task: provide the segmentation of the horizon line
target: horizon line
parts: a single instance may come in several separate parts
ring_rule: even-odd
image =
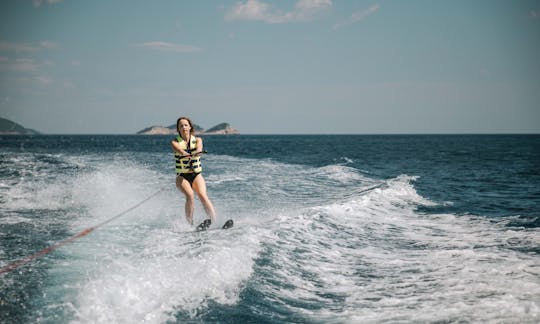
[[[202,133],[197,135],[204,136],[237,136],[250,135],[258,136],[269,135],[298,136],[312,136],[329,135],[333,136],[338,135],[349,136],[372,136],[395,135],[399,136],[406,135],[540,135],[540,131],[538,132],[444,132],[438,133],[432,132],[406,133],[408,132],[398,133],[400,132],[392,133],[333,133],[329,132],[317,133],[248,133],[226,134],[222,134]],[[25,134],[3,133],[0,132],[0,136],[98,136],[169,136],[176,134],[147,134],[125,133],[47,133]]]

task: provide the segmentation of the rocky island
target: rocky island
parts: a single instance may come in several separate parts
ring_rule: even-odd
[[[0,118],[0,135],[31,135],[40,134],[40,133],[34,130],[26,128],[19,124],[4,118]]]
[[[206,130],[200,126],[195,124],[193,126],[197,134],[202,135],[220,135],[239,134],[238,130],[234,128],[228,123],[221,123],[217,125]],[[162,135],[177,134],[176,123],[167,127],[161,126],[153,126],[143,129],[135,134],[142,135]]]
[[[0,118],[0,135],[32,135],[41,134],[40,132],[26,128],[19,124],[4,118]],[[197,134],[202,135],[220,135],[239,134],[238,130],[234,128],[228,123],[221,123],[206,130],[200,126],[195,124],[193,126]],[[176,123],[167,127],[159,126],[152,126],[135,133],[139,135],[164,135],[177,134]]]

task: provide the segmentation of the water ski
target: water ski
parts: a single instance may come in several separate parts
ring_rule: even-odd
[[[234,224],[232,219],[230,219],[225,222],[225,223],[222,227],[222,229],[227,229],[233,227]]]
[[[196,227],[196,231],[205,231],[210,227],[211,223],[211,219],[206,219]]]
[[[208,231],[211,224],[212,223],[210,219],[205,219],[203,222],[196,227],[196,231]],[[233,227],[234,223],[232,219],[228,219],[222,227],[221,229],[227,229]]]

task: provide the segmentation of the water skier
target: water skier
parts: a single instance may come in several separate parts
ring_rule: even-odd
[[[197,228],[197,230],[206,230],[216,219],[216,213],[212,203],[207,194],[205,181],[202,174],[202,168],[200,158],[203,151],[203,143],[202,138],[196,136],[190,119],[186,117],[180,117],[177,121],[177,130],[179,135],[171,142],[172,148],[175,154],[176,166],[176,186],[184,194],[186,199],[185,206],[185,216],[188,223],[193,225],[193,221],[194,205],[195,201],[194,192],[198,195],[199,199],[203,205],[208,218],[203,221]]]

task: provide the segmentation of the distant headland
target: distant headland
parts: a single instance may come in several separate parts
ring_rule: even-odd
[[[0,118],[0,135],[31,135],[40,134],[40,133],[32,129],[30,129],[26,128],[19,124],[4,118]]]
[[[224,122],[205,130],[205,129],[198,125],[194,124],[193,127],[196,133],[200,135],[202,134],[207,135],[220,135],[239,134],[238,130],[234,128],[228,123]],[[135,134],[142,135],[160,135],[177,134],[176,123],[167,127],[159,126],[153,126],[143,129]]]
[[[0,117],[0,135],[37,135],[42,133],[32,129],[27,128],[13,121]],[[194,124],[193,126],[197,134],[212,135],[220,135],[239,134],[239,131],[228,123],[224,122],[208,129],[205,129],[198,125]],[[164,135],[177,134],[176,123],[167,127],[159,126],[152,126],[144,129],[136,133],[138,135]]]

